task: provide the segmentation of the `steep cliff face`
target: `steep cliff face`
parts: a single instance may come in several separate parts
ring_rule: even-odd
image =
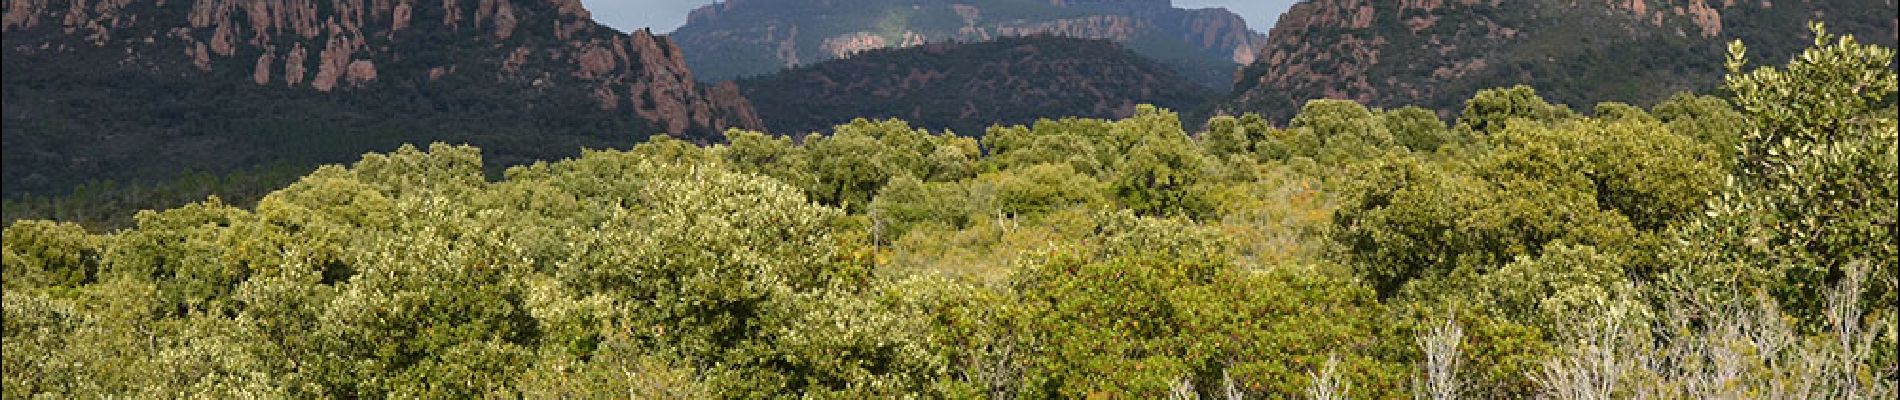
[[[163,173],[139,170],[156,165],[220,171],[256,162],[329,162],[405,142],[436,140],[485,144],[494,159],[516,162],[574,153],[581,146],[623,146],[656,132],[711,140],[727,127],[762,128],[755,111],[731,84],[707,88],[695,82],[679,46],[645,31],[624,34],[595,24],[578,0],[8,0],[0,19],[5,51],[6,192],[42,191],[89,177],[136,179]],[[170,166],[162,158],[180,159]]]
[[[919,127],[953,130],[961,135],[981,135],[990,124],[1030,124],[1037,119],[1070,116],[1112,118],[1131,116],[1138,104],[1154,104],[1183,111],[1214,99],[1216,93],[1179,77],[1166,67],[1105,40],[1037,36],[1004,38],[980,43],[934,43],[912,48],[872,50],[847,59],[833,60],[739,82],[747,97],[760,101],[761,111],[773,132],[792,135],[823,130],[856,118],[901,118]]]
[[[1309,99],[1351,99],[1374,106],[1424,105],[1449,116],[1476,90],[1529,83],[1548,98],[1584,109],[1604,100],[1649,105],[1681,90],[1708,90],[1720,81],[1725,43],[1737,39],[1746,41],[1757,59],[1781,60],[1811,41],[1805,23],[1811,19],[1825,21],[1833,32],[1858,34],[1863,40],[1892,45],[1896,39],[1895,0],[1404,0],[1400,1],[1308,0],[1293,7],[1271,31],[1263,53],[1242,74],[1231,99],[1218,109],[1224,113],[1259,112],[1283,121]]]
[[[1146,56],[1168,63],[1187,77],[1207,85],[1228,87],[1238,66],[1254,62],[1255,50],[1266,44],[1265,36],[1248,28],[1241,17],[1223,9],[1186,10],[1174,8],[1168,0],[745,0],[711,4],[693,12],[687,24],[672,34],[687,49],[689,63],[701,76],[721,79],[770,73],[788,67],[811,64],[871,49],[912,46],[928,42],[993,40],[1000,37],[1045,34],[1116,41]]]

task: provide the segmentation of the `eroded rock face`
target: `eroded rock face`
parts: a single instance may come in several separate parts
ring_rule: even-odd
[[[348,64],[345,74],[346,79],[353,85],[361,85],[375,80],[377,76],[377,71],[374,63],[369,60],[353,60]]]
[[[891,45],[885,39],[869,32],[856,32],[854,33],[828,38],[821,44],[820,48],[823,53],[833,58],[842,58],[857,53],[869,50],[889,47]]]
[[[188,171],[223,173],[274,165],[301,167],[356,161],[363,153],[388,151],[403,144],[464,143],[482,147],[484,159],[492,168],[571,157],[584,148],[626,148],[656,133],[702,142],[718,141],[727,128],[764,129],[758,114],[735,87],[700,85],[686,69],[681,50],[668,39],[645,32],[623,33],[595,24],[579,0],[0,0],[0,52],[4,52],[6,96],[0,115],[0,148],[6,149],[0,194],[64,195],[87,181],[108,180],[124,183],[166,181]]]
[[[694,127],[704,127],[716,132],[732,127],[763,130],[763,125],[749,103],[734,90],[723,89],[703,92],[698,89],[679,49],[664,38],[654,36],[644,29],[633,33],[627,49],[615,54],[632,53],[641,68],[650,69],[650,73],[629,77],[630,91],[627,97],[635,113],[650,120],[662,121],[670,132],[679,132]]]
[[[1068,37],[1098,39],[1106,39],[1121,42],[1125,42],[1134,38],[1137,32],[1154,29],[1152,23],[1134,17],[1113,15],[1098,15],[1086,17],[1039,22],[1009,23],[998,25],[995,30],[999,36],[1028,36],[1041,34]]]
[[[303,47],[302,43],[295,43],[285,61],[285,73],[284,78],[285,82],[288,86],[295,87],[302,83],[305,79],[307,50]]]
[[[268,84],[271,79],[271,69],[275,56],[274,51],[268,51],[264,54],[259,56],[255,64],[253,71],[253,82],[260,86]]]
[[[1895,35],[1895,1],[1813,0],[1790,2],[1707,0],[1313,0],[1294,5],[1276,24],[1261,54],[1244,70],[1231,98],[1217,111],[1230,114],[1256,111],[1284,121],[1309,99],[1352,99],[1378,108],[1422,104],[1450,118],[1476,90],[1529,83],[1550,99],[1584,109],[1604,100],[1649,105],[1677,92],[1709,89],[1720,81],[1723,48],[1730,39],[1749,41],[1752,53],[1766,59],[1780,59],[1797,50],[1807,35],[1806,21],[1819,15],[1837,32],[1855,33],[1891,45]]]
[[[344,91],[371,86],[384,79],[415,77],[434,83],[458,67],[496,70],[492,84],[529,83],[538,88],[583,87],[582,93],[614,93],[611,97],[592,96],[604,110],[629,114],[667,128],[666,132],[685,136],[714,134],[728,127],[762,128],[754,111],[734,90],[698,88],[677,45],[644,31],[623,35],[595,24],[578,0],[7,0],[0,21],[10,56],[51,57],[60,52],[123,52],[126,60],[147,60],[155,70],[183,64],[202,73],[217,74],[224,70],[243,71],[250,82],[260,86],[276,83],[321,92]],[[445,31],[461,35],[474,50],[463,53],[500,52],[492,56],[449,60],[450,65],[415,66],[411,63],[388,63],[442,43],[424,43],[424,38]],[[553,39],[532,41],[555,44],[543,47],[495,46],[526,36]]]
[[[1232,61],[1243,65],[1253,63],[1256,54],[1266,43],[1266,36],[1250,31],[1243,17],[1224,10],[1214,9],[1191,10],[1183,19],[1181,24],[1187,27],[1184,35],[1203,48],[1212,49],[1232,49],[1233,54]]]

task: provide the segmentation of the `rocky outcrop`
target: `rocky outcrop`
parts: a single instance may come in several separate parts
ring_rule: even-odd
[[[683,51],[668,38],[641,31],[623,33],[595,24],[579,0],[0,0],[0,40],[6,84],[0,152],[4,152],[4,193],[60,194],[89,181],[147,182],[191,171],[221,172],[271,165],[302,167],[353,160],[368,151],[389,151],[402,144],[463,143],[479,146],[492,167],[571,157],[584,148],[627,147],[657,133],[702,142],[719,141],[727,128],[764,129],[763,121],[734,84],[702,85],[687,68]]]
[[[750,0],[709,4],[692,12],[687,23],[673,34],[687,50],[689,64],[704,76],[719,78],[758,75],[880,48],[907,47],[929,42],[978,42],[1009,36],[1047,35],[1112,40],[1129,45],[1133,50],[1168,63],[1206,85],[1224,87],[1231,85],[1235,68],[1253,61],[1267,37],[1248,28],[1243,18],[1224,9],[1189,10],[1173,8],[1168,0],[919,0],[906,2],[833,0]]]
[[[1120,42],[1126,42],[1134,39],[1140,32],[1155,30],[1153,22],[1131,16],[1115,15],[1096,15],[1094,16],[1036,22],[1023,22],[1013,21],[996,25],[993,30],[996,36],[1019,36],[1050,35],[1075,38],[1104,39]]]
[[[1308,0],[1295,5],[1278,21],[1261,53],[1243,72],[1230,100],[1217,109],[1222,113],[1259,112],[1283,121],[1308,100],[1325,98],[1354,100],[1376,107],[1419,105],[1436,109],[1449,118],[1475,90],[1528,83],[1553,100],[1585,109],[1603,100],[1647,105],[1680,91],[1706,90],[1719,83],[1723,48],[1730,39],[1749,42],[1752,54],[1770,59],[1784,58],[1805,44],[1807,20],[1819,17],[1835,31],[1858,34],[1864,39],[1891,45],[1895,37],[1895,2],[1855,0],[1749,1],[1719,0]]]
[[[762,129],[763,125],[749,103],[741,97],[731,95],[734,91],[729,88],[718,88],[709,94],[698,89],[679,49],[664,38],[653,36],[648,30],[635,31],[623,49],[616,41],[613,55],[633,54],[638,57],[624,62],[635,63],[648,73],[642,75],[616,78],[629,78],[630,104],[635,113],[650,120],[662,121],[668,132],[682,132],[695,127],[705,127],[721,132],[728,128]]]
[[[1266,44],[1267,37],[1248,29],[1245,19],[1240,16],[1222,9],[1202,9],[1190,11],[1181,17],[1180,24],[1186,28],[1182,34],[1193,43],[1204,49],[1232,49],[1232,61],[1243,65],[1250,64],[1255,60],[1256,52]]]
[[[857,32],[849,34],[828,38],[820,45],[821,52],[833,58],[842,58],[860,52],[868,50],[889,47],[890,45],[884,38],[868,32]]]
[[[161,69],[169,57],[200,71],[216,75],[222,69],[236,69],[257,86],[278,84],[322,92],[351,90],[376,84],[380,80],[426,77],[429,82],[441,79],[440,65],[391,70],[387,63],[426,49],[430,35],[459,31],[481,46],[504,50],[503,56],[448,60],[453,64],[501,62],[493,83],[522,82],[583,87],[589,92],[616,94],[598,98],[603,110],[623,112],[656,123],[674,134],[716,133],[728,127],[761,127],[761,123],[743,100],[728,96],[722,101],[695,82],[677,45],[644,31],[623,35],[595,24],[579,0],[256,0],[7,0],[0,22],[9,50],[22,56],[52,58],[70,53],[94,51],[121,52],[126,63],[146,61]],[[523,35],[551,39],[541,48],[511,46]],[[434,15],[438,20],[418,22],[417,15]]]

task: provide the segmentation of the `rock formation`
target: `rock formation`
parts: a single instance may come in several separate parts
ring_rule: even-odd
[[[195,157],[185,167],[215,171],[280,160],[339,161],[404,142],[434,140],[483,144],[491,159],[520,162],[575,153],[582,147],[627,146],[655,132],[715,142],[726,128],[764,128],[755,110],[732,86],[701,86],[687,69],[683,51],[668,38],[641,31],[622,33],[595,23],[579,0],[6,0],[0,14],[6,64],[6,192],[58,188],[59,184],[35,185],[14,178],[37,175],[52,183],[91,178],[140,179],[163,174],[124,170],[164,164],[155,148]],[[286,132],[305,144],[291,147],[263,132]]]
[[[499,83],[560,71],[576,79],[561,84],[604,89],[641,102],[604,99],[600,101],[637,105],[668,111],[626,110],[667,127],[669,133],[688,134],[695,130],[715,132],[728,127],[756,127],[760,124],[744,102],[717,104],[693,80],[676,45],[643,30],[624,35],[594,24],[578,0],[484,0],[427,2],[418,0],[335,0],[326,12],[319,12],[320,0],[239,1],[235,0],[164,1],[160,0],[8,0],[2,19],[9,49],[23,57],[57,58],[63,53],[104,50],[123,51],[126,59],[163,57],[163,48],[186,47],[184,60],[204,71],[223,68],[244,68],[259,86],[275,82],[325,92],[361,87],[392,76],[429,74],[429,68],[401,71],[378,71],[378,61],[409,56],[399,49],[444,31],[484,35],[481,41],[496,47],[509,47],[520,30],[535,30],[532,35],[557,39],[556,44],[540,49],[513,47],[545,64],[548,71],[514,71],[494,78]],[[85,37],[97,49],[91,50],[69,45],[41,52],[32,42],[68,44],[59,36]],[[436,21],[414,21],[419,8],[434,8],[421,13],[442,17]],[[515,2],[534,3],[533,7],[516,6]],[[419,32],[416,27],[426,27],[435,31]]]
[[[1528,83],[1553,100],[1584,109],[1604,100],[1648,105],[1681,91],[1710,89],[1720,81],[1725,45],[1736,38],[1747,42],[1757,60],[1781,60],[1810,43],[1806,22],[1819,17],[1833,32],[1859,34],[1863,40],[1892,45],[1897,37],[1894,0],[1812,0],[1784,1],[1688,0],[1309,0],[1293,6],[1272,29],[1263,53],[1244,71],[1230,101],[1218,108],[1221,113],[1260,112],[1283,122],[1306,101],[1319,98],[1348,99],[1379,107],[1420,105],[1436,109],[1450,118],[1476,90]]]

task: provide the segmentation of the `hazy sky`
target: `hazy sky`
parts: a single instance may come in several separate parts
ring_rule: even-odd
[[[685,22],[686,15],[693,9],[713,2],[713,0],[583,0],[597,21],[624,31],[629,31],[642,27],[652,27],[655,32],[670,32]],[[1249,27],[1257,31],[1266,32],[1274,20],[1297,0],[1173,0],[1177,7],[1188,8],[1223,7],[1238,13],[1247,19]]]

